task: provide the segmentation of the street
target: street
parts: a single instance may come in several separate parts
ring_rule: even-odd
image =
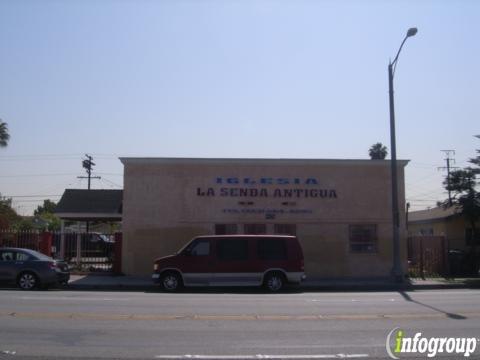
[[[388,358],[385,344],[389,332],[398,327],[411,335],[419,331],[426,337],[480,337],[480,291],[468,289],[400,292],[289,292],[281,294],[267,294],[253,289],[227,289],[200,291],[191,291],[175,294],[156,292],[118,292],[53,290],[26,292],[2,288],[0,292],[0,358],[10,359],[95,358],[170,359],[205,358],[246,359],[270,358],[276,359]],[[439,354],[443,358],[463,358],[463,355]],[[478,346],[471,358],[480,358],[480,350]],[[425,354],[411,354],[413,358],[426,358]]]

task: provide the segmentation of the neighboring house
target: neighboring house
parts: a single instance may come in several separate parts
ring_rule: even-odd
[[[123,190],[96,190],[74,189],[66,189],[55,209],[55,215],[59,217],[62,221],[62,227],[65,231],[65,222],[77,222],[76,231],[84,231],[86,222],[97,222],[102,223],[121,222],[122,218],[122,206]],[[102,231],[109,232],[109,225],[103,228],[96,226],[92,226],[90,231]]]
[[[445,209],[442,206],[430,209],[411,212],[408,215],[408,236],[445,236],[449,249],[467,250],[472,245],[474,240],[471,227],[468,221],[460,214],[458,208],[452,207]],[[479,239],[477,237],[477,245],[480,245]],[[480,230],[480,222],[476,224]]]

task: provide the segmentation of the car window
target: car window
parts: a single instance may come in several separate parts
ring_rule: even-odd
[[[208,256],[210,253],[210,241],[205,239],[206,240],[198,240],[194,243],[193,243],[191,248],[189,249],[190,251],[190,255],[193,256]]]
[[[30,256],[27,254],[21,252],[17,252],[16,255],[16,260],[19,261],[26,261],[30,259]]]
[[[217,256],[219,260],[248,260],[248,239],[231,239],[225,238],[227,239],[221,239],[217,241]]]
[[[13,261],[15,258],[15,252],[11,251],[3,251],[1,252],[0,253],[0,261]]]
[[[264,239],[259,239],[257,244],[257,249],[259,258],[263,260],[287,260],[287,252],[286,245],[284,239],[276,238],[266,238]]]

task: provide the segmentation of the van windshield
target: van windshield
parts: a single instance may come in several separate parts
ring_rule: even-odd
[[[180,248],[175,254],[176,255],[178,255],[184,252],[189,246],[190,245],[196,240],[194,239],[193,239],[189,241]]]

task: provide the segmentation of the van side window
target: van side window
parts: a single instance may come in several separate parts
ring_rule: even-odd
[[[210,255],[210,241],[208,240],[198,240],[193,244],[189,252],[191,256],[206,256]]]
[[[221,239],[217,240],[217,255],[219,260],[248,260],[248,239],[226,239]]]
[[[284,239],[276,238],[266,238],[264,239],[259,239],[257,244],[258,255],[260,259],[265,260],[287,260],[287,252],[286,245]]]

